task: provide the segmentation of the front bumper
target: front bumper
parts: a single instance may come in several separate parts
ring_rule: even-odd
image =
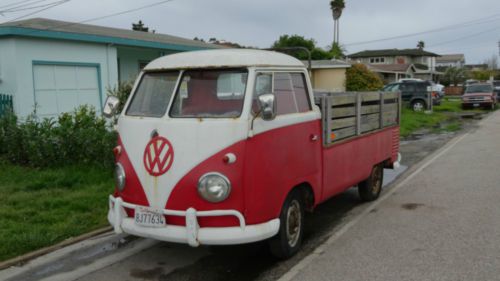
[[[161,228],[155,228],[136,225],[133,218],[128,217],[124,208],[134,209],[140,205],[124,202],[122,198],[110,195],[109,200],[108,222],[113,226],[116,233],[120,233],[124,232],[130,234],[164,241],[188,244],[195,247],[201,244],[206,245],[228,245],[249,243],[267,239],[277,234],[279,230],[280,222],[278,218],[269,221],[261,224],[250,225],[246,225],[244,217],[239,211],[232,210],[197,211],[193,208],[190,208],[185,211],[170,210],[166,209],[162,210],[164,215],[177,216],[182,216],[186,218],[186,226],[168,225]],[[197,217],[207,217],[209,216],[234,216],[238,218],[241,226],[231,227],[206,227],[200,228],[197,221]]]

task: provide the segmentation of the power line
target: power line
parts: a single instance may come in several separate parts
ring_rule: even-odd
[[[161,1],[157,2],[147,5],[119,12],[103,16],[93,18],[81,21],[76,23],[72,23],[71,26],[72,24],[85,23],[95,21],[103,19],[120,15],[128,13],[134,12],[148,8],[149,8],[160,5],[165,3],[175,1],[173,0],[163,0],[165,1]]]
[[[25,1],[15,2],[1,6],[0,7],[1,8],[9,7],[14,6],[28,2],[31,2],[35,0],[23,0]],[[44,1],[46,0],[42,0]],[[37,2],[36,0],[35,2]]]
[[[23,15],[13,19],[6,22],[4,23],[9,23],[14,21],[28,17],[32,15],[36,14],[54,7],[58,6],[67,2],[72,1],[70,0],[61,0],[63,1],[55,2],[51,5],[47,7],[43,8],[33,12]]]
[[[405,38],[410,37],[421,35],[425,34],[438,32],[452,29],[461,28],[474,25],[487,23],[494,21],[499,20],[500,13],[490,16],[470,21],[463,22],[439,28],[427,30],[425,31],[395,36],[378,39],[363,41],[356,42],[344,44],[346,46],[361,45],[379,42]]]
[[[62,2],[67,2],[64,0],[61,0],[57,1],[49,3],[36,6],[22,7],[17,7],[11,8],[4,10],[0,11],[0,14],[11,13],[13,13],[27,10],[31,10],[39,8],[41,8],[49,6]],[[47,0],[43,0],[42,2],[46,1]]]
[[[474,37],[500,29],[500,27],[497,27],[483,31],[471,34],[466,36],[451,40],[442,42],[429,46],[429,47],[433,47],[443,45],[450,43],[467,39]]]
[[[57,25],[42,29],[34,30],[25,34],[30,34],[42,31],[49,30],[53,30],[58,28],[63,27],[71,26],[77,24],[86,23],[99,20],[116,16],[134,12],[148,8],[149,8],[161,5],[170,2],[175,1],[173,0],[164,0],[162,1],[161,1],[142,6],[127,10],[121,11],[119,12],[106,15],[88,19],[77,22],[69,23],[58,25]],[[4,23],[8,23],[18,19],[15,19]],[[37,13],[42,11],[38,11],[35,13]],[[67,1],[71,1],[69,0],[64,0]]]

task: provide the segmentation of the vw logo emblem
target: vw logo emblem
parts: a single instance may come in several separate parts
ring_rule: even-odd
[[[146,146],[143,159],[145,168],[150,175],[157,177],[167,172],[170,168],[174,160],[174,152],[173,148],[171,144],[166,138],[159,136],[155,136],[150,140]]]

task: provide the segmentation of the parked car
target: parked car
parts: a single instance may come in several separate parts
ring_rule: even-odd
[[[497,101],[500,102],[500,80],[495,80],[494,82],[493,80],[494,91],[497,95]]]
[[[382,88],[382,91],[387,92],[401,92],[402,99],[409,107],[415,111],[419,111],[428,110],[432,109],[430,102],[432,99],[432,105],[438,105],[441,103],[441,99],[440,95],[436,92],[432,90],[432,86],[431,82],[427,81],[409,80],[403,80],[402,82],[398,82],[389,84]]]
[[[462,108],[467,109],[465,108],[480,107],[494,109],[496,105],[497,101],[497,95],[494,91],[493,85],[489,83],[479,83],[473,84],[467,86],[464,94],[462,97]]]

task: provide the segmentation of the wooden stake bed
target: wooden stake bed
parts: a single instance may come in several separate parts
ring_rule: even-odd
[[[399,92],[343,92],[339,93],[321,92],[315,92],[315,103],[320,107],[322,114],[322,124],[324,145],[327,146],[341,140],[347,139],[399,124],[401,111],[401,96]]]

